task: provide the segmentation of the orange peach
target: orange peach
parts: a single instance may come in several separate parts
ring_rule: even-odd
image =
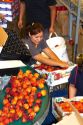
[[[40,89],[44,88],[44,84],[43,83],[39,83],[38,86]]]
[[[2,114],[2,110],[0,110],[0,117]]]
[[[37,99],[35,102],[36,104],[41,105],[42,101],[41,99]]]
[[[30,73],[31,75],[31,70],[26,70],[25,74],[28,76]]]
[[[35,105],[33,108],[34,112],[38,112],[40,108],[39,105]]]
[[[35,76],[31,76],[33,77],[30,79],[30,82],[33,82],[31,83],[36,82],[36,77]]]
[[[39,73],[34,73],[34,75],[37,79],[39,77]]]
[[[29,93],[31,92],[32,88],[33,87],[29,86],[26,88],[26,92]]]
[[[36,114],[37,113],[33,111],[29,113],[29,117],[32,116],[33,118],[33,120]]]
[[[26,103],[24,105],[23,103],[23,107],[26,109],[29,109],[29,105]]]
[[[23,76],[23,72],[24,71],[20,70],[17,75],[18,78],[22,78]]]
[[[9,103],[8,99],[3,99],[3,103],[5,106],[8,102]]]
[[[36,92],[37,90],[38,89],[34,86],[33,88],[32,86],[32,92]]]
[[[30,108],[27,110],[29,114],[34,110],[31,108]]]

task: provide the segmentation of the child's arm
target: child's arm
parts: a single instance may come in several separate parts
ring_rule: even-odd
[[[69,98],[72,98],[76,96],[76,92],[77,90],[73,84],[70,84],[69,87]]]

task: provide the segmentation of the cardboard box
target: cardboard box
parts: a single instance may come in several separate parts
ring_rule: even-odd
[[[14,2],[0,2],[0,13],[4,15],[5,15],[5,19],[9,21],[13,21],[17,16],[19,11],[19,0],[15,0]]]
[[[79,118],[79,114],[78,116],[76,112],[74,112],[72,113],[68,116],[63,117],[61,121],[56,124],[51,124],[54,125],[71,125],[69,124],[74,125],[83,125],[83,118],[80,116]]]
[[[72,104],[69,100],[64,98],[66,102],[67,101],[69,103],[73,111],[73,112],[68,115],[67,115],[61,118],[63,119],[56,124],[51,124],[54,125],[71,125],[69,124],[74,125],[83,125],[83,118],[78,111]],[[73,98],[77,100],[81,98],[79,97],[80,98],[76,97],[77,98]],[[59,100],[60,102],[60,97]],[[82,96],[82,98],[83,98],[83,97]],[[53,108],[53,110],[54,110],[54,109]]]
[[[46,81],[48,85],[53,87],[54,86],[59,85],[65,83],[69,82],[68,81],[68,79],[73,68],[76,67],[76,64],[74,64],[71,62],[70,61],[70,65],[68,69],[60,70],[61,69],[53,71],[52,72],[48,72],[44,69],[40,70],[36,68],[35,69],[36,71],[42,75],[45,74],[49,75],[48,76]],[[58,74],[60,76],[58,79]],[[35,65],[31,66],[34,67],[34,66]]]
[[[5,43],[8,37],[7,33],[5,31],[1,26],[0,28],[0,46],[4,46]]]
[[[52,98],[52,112],[55,117],[56,117],[56,113],[60,116],[58,117],[63,117],[70,114],[72,111],[73,113],[72,107],[75,108],[75,110],[77,110],[80,105],[79,113],[82,117],[83,115],[83,109],[82,105],[83,101],[83,97],[77,96],[79,97],[75,97],[70,100],[71,99],[66,99],[63,97]],[[76,109],[75,107],[76,107],[78,108]]]

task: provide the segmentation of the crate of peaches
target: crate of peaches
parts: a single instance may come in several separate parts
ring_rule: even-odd
[[[59,115],[63,117],[64,116],[71,113],[72,112],[73,112],[72,106],[71,106],[72,104],[77,111],[78,109],[78,111],[82,117],[83,115],[83,97],[82,97],[78,96],[80,97],[75,97],[71,99],[67,99],[69,100],[67,101],[68,100],[63,97],[53,98],[52,101],[53,110],[53,114],[55,114],[55,112],[59,114]],[[71,104],[71,105],[70,106],[70,104]]]
[[[11,77],[8,84],[3,90],[0,94],[0,125],[19,125],[17,124],[24,125],[31,125],[35,123],[40,118],[41,118],[48,106],[49,102],[49,93],[47,85],[46,86],[45,81],[44,79],[40,77],[39,73],[36,72],[32,73],[31,70],[28,70],[24,71],[20,69],[17,75],[15,76],[11,76]]]
[[[62,74],[60,73],[63,69],[63,71],[67,69],[68,68],[62,68],[58,66],[52,66],[44,64],[39,64],[41,65],[34,65],[34,69],[38,72],[46,79],[47,79],[49,74],[51,73],[54,77],[54,79],[58,79],[62,78]],[[61,71],[59,72],[56,71]]]
[[[45,79],[48,79],[48,77],[50,74],[54,77],[52,78],[51,79],[53,83],[53,80],[57,80],[62,79],[66,77],[69,77],[71,70],[77,65],[72,63],[72,62],[69,62],[69,66],[70,65],[68,68],[62,68],[58,66],[52,66],[44,64],[36,65],[33,66],[36,71],[40,73],[40,74],[44,76]]]

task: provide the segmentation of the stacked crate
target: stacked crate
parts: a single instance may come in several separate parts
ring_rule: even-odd
[[[1,20],[0,21],[0,26],[5,27],[3,28],[7,28],[7,23],[8,21],[12,22],[18,15],[19,11],[19,0],[3,0],[5,1],[0,0],[0,13],[4,15],[5,17],[5,19]]]

